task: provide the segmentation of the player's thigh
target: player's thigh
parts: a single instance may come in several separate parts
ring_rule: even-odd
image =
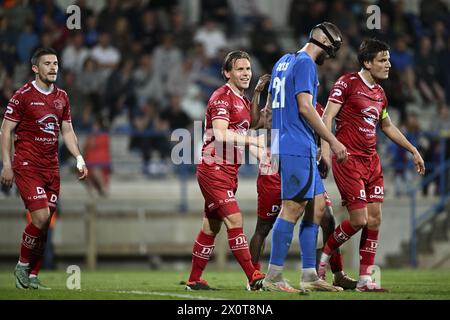
[[[26,169],[15,169],[14,172],[15,180],[17,188],[24,203],[26,208],[31,212],[34,212],[41,209],[48,208],[48,199],[46,191],[46,184],[45,178],[40,172],[32,170]]]
[[[48,200],[48,205],[51,213],[54,213],[56,211],[58,198],[59,198],[60,186],[60,176],[58,171],[50,171],[45,174],[47,183],[46,188],[45,187]]]
[[[340,193],[343,206],[347,207],[348,211],[350,212],[356,209],[361,209],[367,207],[366,187],[361,174],[364,170],[358,170],[361,168],[361,164],[356,157],[349,157],[345,163],[338,164],[335,157],[333,157],[332,164],[332,168],[334,179]]]
[[[384,200],[384,181],[381,164],[378,155],[375,155],[371,160],[370,165],[370,169],[368,173],[366,178],[368,182],[366,185],[366,189],[367,199],[369,203],[382,203]]]
[[[304,201],[313,199],[316,194],[324,191],[323,184],[320,179],[317,179],[318,172],[316,163],[314,157],[308,157],[285,155],[280,155],[281,183],[281,199],[286,200],[291,200],[300,203]]]

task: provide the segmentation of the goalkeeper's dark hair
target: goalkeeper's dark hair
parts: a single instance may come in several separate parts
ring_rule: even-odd
[[[57,56],[57,51],[52,48],[38,48],[33,54],[31,58],[31,64],[34,65],[38,65],[40,57],[44,56],[45,55],[53,55]]]
[[[241,59],[246,59],[250,61],[250,56],[247,52],[238,50],[234,51],[232,51],[227,54],[224,60],[222,67],[222,75],[225,80],[226,80],[230,79],[225,76],[225,71],[229,72],[230,71],[231,71],[236,60]]]
[[[373,60],[379,52],[391,50],[388,44],[382,41],[375,39],[365,39],[361,44],[358,51],[358,60],[361,67],[365,69],[364,62],[369,62],[373,61]]]

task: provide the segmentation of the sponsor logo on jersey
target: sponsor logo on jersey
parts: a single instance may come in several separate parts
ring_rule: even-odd
[[[378,120],[379,118],[379,112],[377,108],[372,106],[370,106],[368,107],[361,110],[361,111],[365,117],[363,118],[366,123],[375,128]]]
[[[244,106],[242,105],[234,105],[234,107],[240,111],[242,111],[244,108]]]
[[[57,116],[53,114],[48,114],[36,121],[36,122],[42,126],[39,128],[43,131],[56,137],[55,128],[55,127],[59,126]]]
[[[39,105],[43,106],[46,104],[42,102],[31,102],[30,106],[31,104],[31,106],[35,105]]]

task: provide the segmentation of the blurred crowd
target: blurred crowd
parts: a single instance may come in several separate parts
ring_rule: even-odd
[[[222,60],[227,51],[237,49],[247,50],[251,55],[255,84],[258,76],[271,71],[271,67],[284,52],[299,48],[313,26],[325,20],[335,23],[344,33],[344,44],[335,61],[329,61],[321,68],[319,101],[325,103],[332,84],[341,74],[359,70],[356,55],[361,40],[366,37],[375,37],[390,43],[392,68],[389,79],[382,84],[387,93],[390,110],[396,110],[401,127],[424,153],[430,165],[440,157],[435,135],[440,129],[449,131],[448,106],[450,99],[450,17],[448,0],[417,0],[419,7],[418,13],[406,10],[404,0],[355,1],[332,0],[290,1],[284,24],[276,26],[270,15],[264,14],[263,2],[256,0],[198,0],[198,23],[190,23],[187,1],[179,0],[115,0],[101,1],[94,7],[91,2],[81,0],[74,2],[81,8],[81,30],[68,30],[66,26],[66,9],[53,0],[32,1],[20,0],[0,0],[0,108],[4,108],[15,90],[31,79],[30,57],[36,47],[53,47],[59,52],[60,70],[58,85],[68,92],[71,102],[73,123],[77,131],[93,135],[85,149],[99,151],[95,146],[97,136],[104,151],[92,160],[103,172],[110,169],[108,142],[100,135],[115,130],[129,135],[129,150],[138,152],[142,157],[144,174],[151,175],[160,169],[151,170],[152,157],[155,153],[168,162],[170,157],[169,133],[176,128],[191,128],[193,120],[203,121],[206,103],[211,93],[222,84],[221,71]],[[368,30],[366,8],[369,4],[377,4],[381,9],[381,29]],[[407,179],[408,165],[398,166],[407,155],[390,146],[387,150],[392,157],[396,174],[403,179]],[[421,128],[418,118],[424,109],[441,121],[440,127]],[[416,113],[410,112],[409,105],[417,106]]]

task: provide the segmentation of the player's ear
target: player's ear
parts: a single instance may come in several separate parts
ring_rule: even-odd
[[[370,70],[372,65],[372,61],[364,61],[364,63],[365,69]]]
[[[36,65],[32,65],[32,71],[36,74],[38,74],[39,73],[38,66]]]

